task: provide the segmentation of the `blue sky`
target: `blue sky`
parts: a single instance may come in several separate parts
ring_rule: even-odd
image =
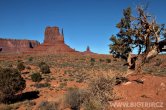
[[[109,46],[110,42],[109,39],[112,34],[116,34],[118,31],[115,25],[119,22],[122,15],[122,10],[130,6],[135,10],[136,5],[141,4],[148,2],[149,6],[148,10],[150,14],[156,16],[158,23],[166,23],[166,0],[0,0],[0,37],[3,38],[29,39],[36,40],[42,43],[44,38],[44,30],[46,26],[57,26],[64,29],[65,41],[70,47],[74,48],[79,51],[84,51],[88,44],[92,51],[98,53],[109,54]]]

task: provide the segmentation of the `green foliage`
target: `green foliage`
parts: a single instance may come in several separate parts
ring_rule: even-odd
[[[94,66],[95,60],[95,58],[91,58],[90,60],[91,64],[89,65]]]
[[[103,59],[99,59],[100,62],[104,62],[104,60]]]
[[[28,60],[29,61],[33,61],[33,57],[29,57]]]
[[[96,62],[95,61],[95,58],[91,58],[90,61],[92,63]]]
[[[42,79],[42,75],[41,77],[40,73],[33,73],[31,76],[32,81],[35,82],[40,82]]]
[[[107,64],[108,63],[111,63],[111,59],[106,59]]]
[[[40,64],[39,62],[39,67],[41,72],[45,74],[51,73],[50,72],[50,68],[45,62],[41,62]]]
[[[18,62],[17,67],[18,70],[21,71],[25,69],[25,67],[23,62]]]
[[[0,68],[0,89],[1,87],[0,92],[0,101],[3,101],[8,102],[10,99],[11,98],[17,93],[20,91],[24,90],[26,86],[25,80],[21,77],[21,73],[16,69],[12,68]]]
[[[137,51],[138,56],[140,54],[145,54],[147,55],[154,47],[158,47],[159,45],[159,39],[163,37],[164,27],[164,25],[162,24],[157,24],[155,20],[152,16],[149,16],[145,10],[141,7],[137,7],[137,12],[138,12],[137,16],[132,15],[132,11],[131,8],[124,9],[123,12],[123,17],[117,25],[116,27],[119,28],[119,31],[117,35],[116,36],[112,35],[110,39],[111,40],[110,49],[111,50],[110,53],[112,53],[115,57],[122,58],[126,60],[128,60],[127,59],[129,52],[133,52],[133,50],[139,50]]]

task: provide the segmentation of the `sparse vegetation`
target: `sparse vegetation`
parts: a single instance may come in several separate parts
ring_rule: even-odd
[[[127,66],[121,66],[126,62],[118,58],[115,62],[110,55],[102,55],[104,56],[96,55],[89,56],[73,55],[68,54],[66,55],[49,55],[43,56],[45,55],[37,56],[33,56],[33,62],[28,62],[27,57],[23,58],[19,58],[21,62],[23,60],[26,67],[30,66],[32,68],[24,71],[25,74],[21,74],[27,81],[27,88],[23,94],[28,90],[36,90],[40,91],[40,96],[48,98],[48,103],[54,103],[54,100],[59,97],[59,93],[64,97],[62,93],[66,94],[70,93],[74,93],[67,89],[70,88],[78,88],[73,90],[76,95],[76,91],[80,94],[74,96],[73,101],[70,98],[70,101],[74,103],[70,105],[69,102],[63,102],[66,107],[88,110],[103,110],[104,108],[107,110],[108,102],[111,102],[114,98],[113,89],[109,90],[113,92],[107,92],[108,89],[104,88],[114,88],[114,79],[116,80],[115,84],[120,83],[125,83],[126,81],[117,80],[117,77],[114,78],[105,76],[101,74],[108,74],[124,75],[127,69]],[[161,74],[165,74],[165,56],[159,55],[154,59],[145,64],[144,69],[144,73],[149,73],[157,75]],[[46,64],[45,62],[50,65],[51,70],[52,74],[43,74],[40,70],[39,63],[37,62],[42,62],[40,66]],[[37,73],[39,72],[42,77],[42,81],[38,83],[32,83],[32,73]],[[14,61],[0,61],[0,67],[3,68],[10,63],[13,67],[17,67],[17,59]],[[36,105],[24,104],[24,101],[21,101],[21,107],[32,109],[36,108],[37,104]],[[94,66],[90,66],[91,64],[90,58],[95,58]],[[157,61],[161,62],[163,63],[157,64],[160,66],[155,66]],[[44,106],[39,108],[45,109],[49,107]],[[110,59],[111,61],[109,64],[106,59]],[[78,107],[72,107],[75,103]],[[36,82],[40,81],[37,76]],[[108,80],[112,80],[112,85]],[[55,103],[59,106],[59,103],[56,101]],[[110,97],[106,97],[108,93]],[[102,76],[103,79],[99,81]],[[94,92],[98,91],[98,93]],[[79,101],[79,105],[78,102],[76,102]],[[67,99],[62,99],[65,100]]]
[[[159,52],[166,51],[166,29],[164,28],[164,24],[157,24],[162,21],[156,22],[155,18],[145,11],[149,10],[142,6],[138,6],[133,14],[131,8],[124,9],[122,18],[116,26],[120,31],[109,39],[111,40],[110,48],[111,54],[104,54],[108,49],[94,46],[109,46],[103,44],[102,38],[89,38],[88,45],[92,45],[92,53],[89,47],[83,52],[76,51],[77,49],[83,47],[84,41],[80,43],[76,50],[65,43],[65,35],[62,27],[54,26],[47,26],[44,35],[44,41],[41,43],[35,40],[27,40],[23,38],[23,40],[0,38],[0,110],[123,110],[125,109],[130,110],[141,109],[152,110],[165,109],[166,95],[166,54],[158,54]],[[1,14],[4,19],[6,12],[19,6],[26,8],[20,11],[28,12],[28,14],[34,15],[32,7],[41,8],[42,7],[45,11],[40,10],[42,15],[54,14],[51,12],[57,12],[56,17],[61,12],[65,16],[64,10],[60,5],[67,6],[68,9],[72,8],[67,15],[72,15],[72,11],[82,10],[79,15],[85,14],[90,15],[97,10],[96,9],[90,10],[88,13],[84,11],[86,4],[88,9],[94,6],[98,8],[99,15],[87,18],[97,18],[85,27],[81,25],[80,26],[82,30],[88,32],[90,37],[94,35],[101,36],[103,34],[108,35],[109,33],[103,31],[96,34],[86,31],[91,30],[99,31],[105,29],[99,26],[107,24],[107,28],[110,23],[103,22],[103,19],[111,17],[106,17],[108,10],[111,6],[115,16],[117,11],[115,7],[121,8],[120,2],[117,2],[117,6],[112,6],[116,4],[116,3],[109,4],[109,1],[93,2],[95,1],[76,3],[76,0],[69,4],[58,1],[56,1],[56,11],[52,8],[55,4],[51,1],[42,1],[32,6],[28,7],[29,5],[22,2],[4,2],[0,5],[4,5],[1,11],[5,11]],[[136,0],[131,3],[124,3],[127,4],[137,4]],[[98,28],[93,29],[89,26],[98,26]],[[101,21],[99,25],[95,24],[96,21]],[[156,7],[152,7],[152,11],[156,10],[157,4]],[[45,8],[52,9],[49,13]],[[72,19],[79,21],[80,17],[76,16],[77,19]],[[1,32],[11,28],[4,28]],[[152,3],[153,5],[158,3],[158,1]],[[59,13],[57,9],[62,9]],[[161,10],[160,15],[164,15]],[[82,35],[82,39],[87,38]],[[17,8],[11,12],[17,11]],[[162,7],[165,5],[163,1]],[[12,24],[9,20],[8,24]],[[136,73],[144,73],[142,74],[134,74]],[[75,6],[70,6],[74,3]],[[94,42],[90,40],[97,40]],[[17,3],[14,6],[13,3]],[[10,7],[6,7],[8,4]],[[7,8],[10,10],[4,10]],[[59,16],[60,19],[63,16]],[[97,52],[103,52],[98,54]],[[6,24],[5,22],[1,24]]]

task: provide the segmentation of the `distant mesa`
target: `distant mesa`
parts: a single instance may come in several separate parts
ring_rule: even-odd
[[[37,41],[33,40],[22,40],[10,39],[6,39],[0,38],[0,52],[2,52],[7,53],[5,52],[10,53],[14,53],[24,51],[29,51],[27,50],[32,49],[38,46],[39,45],[41,44]]]

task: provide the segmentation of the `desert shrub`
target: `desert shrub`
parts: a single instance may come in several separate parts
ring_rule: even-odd
[[[33,61],[33,57],[29,57],[28,60],[29,61]]]
[[[37,110],[59,110],[59,104],[55,102],[43,101],[39,104],[39,105]]]
[[[88,93],[89,91],[88,97],[86,97],[83,104],[85,109],[86,110],[102,110],[106,108],[109,102],[110,101],[114,99],[113,87],[114,87],[116,79],[115,78],[111,78],[108,76],[101,76],[96,79],[92,80],[90,84],[89,82],[88,89]]]
[[[104,62],[104,60],[103,59],[99,59],[100,62]]]
[[[98,78],[93,81],[89,84],[89,90],[91,91],[92,95],[98,98],[103,104],[108,102],[109,101],[113,99],[113,94],[114,96],[113,92],[113,88],[115,84],[116,79],[115,78],[111,78],[108,76],[102,76]]]
[[[108,63],[111,63],[111,59],[106,59],[107,64]]]
[[[48,65],[44,64],[46,65],[42,65],[40,68],[40,71],[45,74],[46,74],[50,73],[50,69]]]
[[[65,100],[66,98],[66,103],[71,106],[69,107],[73,110],[80,110],[81,104],[83,103],[85,95],[84,97],[84,94],[86,94],[84,91],[77,88],[69,88],[67,92],[66,96]]]
[[[17,93],[20,91],[24,90],[26,86],[25,81],[21,76],[21,74],[17,69],[11,68],[1,68],[0,73],[0,89],[1,87],[0,92],[0,101],[3,102],[9,102],[12,97]]]
[[[93,62],[94,63],[95,62],[95,58],[91,58],[90,60],[91,64]]]
[[[94,66],[95,60],[96,59],[92,58],[90,60],[90,65],[93,66]]]
[[[21,71],[25,69],[25,67],[23,63],[24,62],[18,62],[17,67],[18,70]]]
[[[33,73],[31,76],[32,81],[35,82],[40,82],[42,79],[42,77],[40,73]]]
[[[39,67],[41,72],[45,74],[51,73],[50,72],[50,68],[45,62],[41,62],[40,64],[39,62]]]

